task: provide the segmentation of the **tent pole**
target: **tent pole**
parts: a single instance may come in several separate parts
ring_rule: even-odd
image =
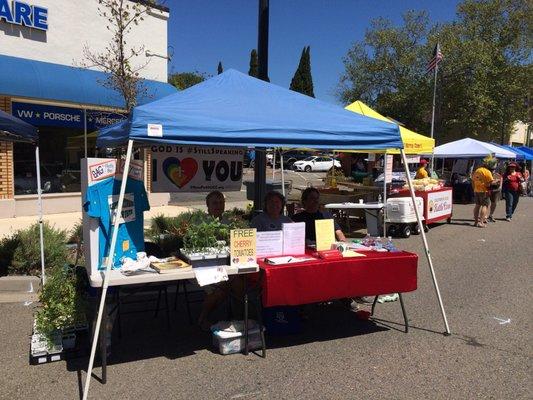
[[[436,97],[437,83],[438,63],[435,65],[434,74],[434,82],[433,95],[432,112],[431,125],[431,129],[430,133],[431,135],[431,139],[434,139],[434,133],[435,111],[435,103]],[[430,167],[431,171],[434,171],[434,153],[431,154]],[[415,208],[416,210],[416,205]]]
[[[426,236],[418,208],[416,204],[416,200],[413,186],[408,167],[407,160],[405,153],[403,149],[400,150],[404,165],[405,171],[410,193],[414,208],[418,225],[422,238],[425,251],[433,282],[434,287],[436,292],[441,312],[445,326],[445,335],[449,335],[451,334],[443,304],[432,261]]]
[[[128,143],[124,169],[122,175],[122,179],[117,207],[115,213],[112,213],[114,216],[112,236],[110,247],[107,257],[106,267],[102,286],[102,290],[96,325],[94,329],[93,340],[84,388],[83,395],[83,400],[87,400],[91,378],[95,355],[100,332],[100,327],[106,299],[110,273],[114,258],[113,255],[115,251],[119,225],[120,217],[122,213],[123,201],[125,193],[133,146],[133,140],[129,140]],[[120,169],[120,164],[118,166]]]
[[[384,206],[383,209],[383,238],[387,237],[386,222],[386,213],[387,193],[387,177],[386,173],[387,169],[387,159],[388,157],[386,151],[384,154],[384,183],[383,192],[384,190],[383,201]]]
[[[281,173],[281,179],[282,189],[282,193],[284,197],[286,196],[285,189],[285,178],[284,176],[283,155],[282,151],[280,151],[280,155]]]
[[[272,174],[272,181],[274,184],[275,178],[275,171],[276,155],[276,148],[274,148],[273,157]]]
[[[87,111],[84,107],[83,111],[84,113],[84,155],[87,160],[88,157],[88,149],[87,126]]]
[[[37,145],[35,149],[36,167],[37,186],[38,202],[38,217],[40,241],[41,272],[42,276],[41,279],[43,288],[46,280],[45,273],[44,243],[43,222],[42,196],[42,191],[40,169],[40,159],[39,146]]]

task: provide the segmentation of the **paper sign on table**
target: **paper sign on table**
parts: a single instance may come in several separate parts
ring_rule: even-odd
[[[256,264],[256,231],[255,227],[250,229],[234,229],[230,231],[230,265],[236,267],[248,267]]]
[[[200,287],[204,286],[217,283],[228,280],[227,272],[225,266],[214,266],[210,267],[198,267],[193,269],[196,279]]]
[[[264,232],[256,232],[256,254],[257,258],[262,258],[270,256],[278,256],[283,254],[283,231],[266,231]]]
[[[305,254],[305,222],[299,222],[297,223],[285,223],[282,225],[283,239],[283,255],[296,255]]]
[[[334,220],[332,219],[325,219],[321,220],[315,220],[316,240],[316,247],[317,251],[330,250],[333,243],[335,243]]]

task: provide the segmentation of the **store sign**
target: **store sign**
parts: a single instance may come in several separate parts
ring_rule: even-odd
[[[83,109],[19,102],[12,102],[12,114],[16,117],[38,127],[43,126],[62,127],[83,130],[85,125]],[[93,110],[86,110],[87,120],[87,131],[91,132],[125,119],[126,115],[121,113]]]
[[[48,30],[48,9],[40,6],[32,5],[19,1],[0,0],[0,21],[4,21],[11,24],[21,25],[45,31]]]
[[[452,190],[444,190],[446,191],[431,192],[427,194],[427,219],[429,220],[451,214],[452,210]]]
[[[203,192],[215,190],[226,191],[240,191],[242,184],[243,160],[245,149],[195,146],[160,145],[151,147],[152,161],[152,192]]]

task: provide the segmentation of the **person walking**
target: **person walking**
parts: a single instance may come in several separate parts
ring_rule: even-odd
[[[486,227],[485,223],[490,205],[489,188],[494,181],[491,171],[489,169],[497,162],[493,157],[488,157],[483,160],[483,165],[476,169],[472,176],[472,183],[474,191],[475,202],[474,213],[474,226],[482,228]]]
[[[502,194],[502,175],[496,171],[496,164],[494,164],[490,170],[493,176],[494,181],[490,186],[489,192],[490,198],[490,209],[489,216],[487,220],[490,222],[495,223],[494,214],[498,203],[501,198]]]
[[[521,185],[524,180],[523,176],[518,170],[518,165],[512,161],[507,167],[505,174],[503,176],[503,192],[505,200],[506,206],[506,221],[510,222],[519,201],[521,190]]]

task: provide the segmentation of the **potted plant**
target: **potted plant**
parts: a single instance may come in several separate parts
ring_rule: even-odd
[[[46,282],[40,293],[39,298],[41,306],[36,315],[35,333],[45,339],[48,343],[49,353],[57,350],[58,346],[62,341],[62,349],[74,348],[75,342],[75,331],[76,327],[84,324],[86,320],[85,314],[87,303],[86,297],[83,292],[83,285],[81,279],[81,275],[76,267],[65,266],[67,267],[54,267],[48,275]]]
[[[229,236],[230,227],[222,224],[217,220],[210,218],[211,219],[195,225],[191,225],[183,237],[183,246],[181,253],[188,263],[194,267],[198,267],[222,265],[227,265],[229,261],[229,250],[227,243]]]

